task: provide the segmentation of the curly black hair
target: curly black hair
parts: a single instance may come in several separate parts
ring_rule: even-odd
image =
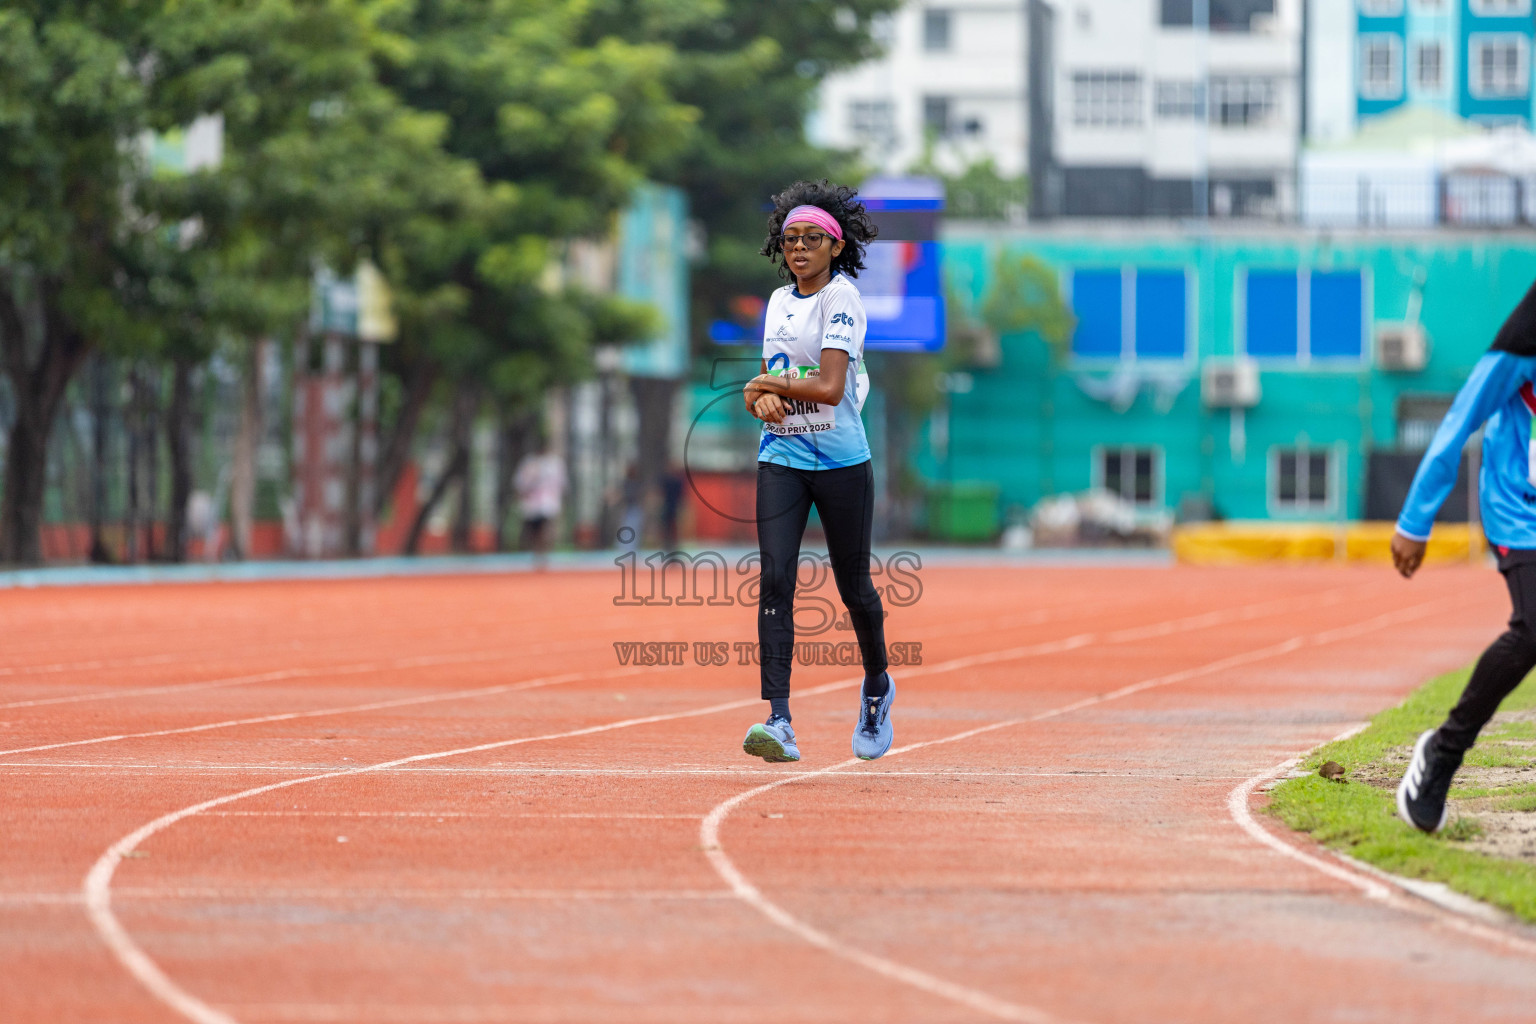
[[[768,219],[768,235],[760,252],[774,262],[780,278],[792,279],[792,273],[784,258],[779,244],[786,216],[797,206],[807,205],[819,207],[834,217],[842,228],[844,247],[831,261],[831,273],[843,273],[852,279],[863,269],[866,244],[877,236],[877,229],[862,203],[856,200],[857,189],[845,186],[833,185],[825,178],[818,182],[807,180],[798,181],[772,198],[774,208]]]

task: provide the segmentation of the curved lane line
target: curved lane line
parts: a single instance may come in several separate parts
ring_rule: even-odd
[[[911,967],[844,944],[771,902],[744,876],[727,855],[720,840],[720,827],[733,810],[755,797],[776,788],[866,763],[854,758],[815,771],[799,773],[740,793],[713,808],[700,825],[700,845],[711,865],[739,899],[787,931],[832,954],[892,979],[1001,1020],[1048,1024],[1062,1020],[1038,1008],[1007,1002],[984,992],[949,982]],[[1450,599],[1441,599],[1375,617],[1353,625],[1299,637],[1193,668],[1162,675],[1039,713],[984,725],[941,738],[913,743],[890,750],[886,758],[928,747],[952,743],[1014,726],[1047,720],[1123,697],[1275,657],[1307,647],[1318,646],[1400,622],[1422,617]]]
[[[81,884],[87,916],[114,957],[154,996],[195,1024],[235,1024],[234,1019],[192,995],[170,978],[135,942],[112,911],[111,882],[124,857],[155,834],[187,818],[236,801],[306,783],[397,768],[404,765],[532,743],[584,736],[629,727],[707,715],[759,705],[759,699],[748,698],[686,711],[633,718],[575,730],[488,743],[289,779],[218,797],[161,816],[119,839],[97,859]],[[973,729],[951,737],[899,747],[889,753],[896,754],[939,743],[955,741],[1022,722],[1038,720],[1128,694],[1243,662],[1229,658],[1200,670],[1175,673],[1037,715]],[[1102,638],[1092,633],[919,667],[906,672],[907,676],[937,674],[977,664],[1078,649]],[[1174,632],[1259,616],[1261,609],[1288,602],[1268,602],[1221,613],[1208,613],[1162,623]],[[804,697],[859,686],[860,678],[821,685],[801,692]],[[975,1008],[994,1005],[1000,1009],[1012,1006],[982,993],[971,993]],[[1002,1017],[1045,1024],[1054,1017]],[[820,771],[779,780],[774,786]],[[933,978],[942,991],[949,983]],[[1294,650],[1292,640],[1277,646]],[[1004,1011],[1031,1013],[1026,1007]],[[891,964],[899,973],[913,970]]]
[[[1329,850],[1334,860],[1326,859],[1294,845],[1259,824],[1252,814],[1250,805],[1254,792],[1260,787],[1285,775],[1300,763],[1302,757],[1293,757],[1241,783],[1230,792],[1227,802],[1228,813],[1245,833],[1273,851],[1359,890],[1367,898],[1384,902],[1396,908],[1427,916],[1463,933],[1526,955],[1536,955],[1536,941],[1474,919],[1454,907],[1438,903],[1408,887],[1411,882]],[[1325,743],[1338,742],[1363,730],[1370,723],[1361,723]]]

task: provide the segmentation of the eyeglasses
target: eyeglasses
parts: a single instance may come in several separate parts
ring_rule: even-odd
[[[807,250],[813,251],[819,248],[828,235],[820,232],[809,232],[803,234],[795,235],[783,234],[779,235],[779,245],[782,250],[789,251],[795,248],[797,242],[802,242]]]

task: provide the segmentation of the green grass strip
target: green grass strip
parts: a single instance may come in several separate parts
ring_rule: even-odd
[[[1469,819],[1454,822],[1436,836],[1425,835],[1397,819],[1393,790],[1359,782],[1336,784],[1316,775],[1317,767],[1331,759],[1346,767],[1346,779],[1400,772],[1390,755],[1402,759],[1420,732],[1439,725],[1466,683],[1470,668],[1438,676],[1411,694],[1402,704],[1377,714],[1366,729],[1352,738],[1320,747],[1302,762],[1309,775],[1284,781],[1272,791],[1268,812],[1327,846],[1398,875],[1441,882],[1458,891],[1504,909],[1525,920],[1536,923],[1536,865],[1496,858],[1470,849],[1456,841],[1476,835],[1476,824]],[[1526,723],[1510,723],[1511,728],[1489,728],[1465,762],[1497,767],[1511,763],[1529,763],[1532,755],[1519,743],[1529,731]],[[1536,688],[1525,684],[1506,700],[1500,710],[1524,710],[1536,705]],[[1457,799],[1493,795],[1488,789],[1453,790],[1452,817]],[[1504,791],[1523,808],[1531,803],[1529,794]]]

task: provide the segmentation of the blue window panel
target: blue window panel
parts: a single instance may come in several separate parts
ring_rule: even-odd
[[[1082,358],[1121,358],[1123,349],[1122,318],[1122,272],[1118,269],[1108,270],[1078,270],[1072,274],[1072,305],[1077,324],[1073,339],[1073,354]]]
[[[1187,287],[1185,273],[1181,270],[1138,270],[1135,279],[1135,355],[1143,359],[1184,359],[1187,354]]]
[[[1257,358],[1296,358],[1298,354],[1297,274],[1293,271],[1248,271],[1245,304],[1245,350],[1248,355]]]
[[[1312,359],[1360,359],[1362,355],[1363,319],[1363,297],[1362,276],[1359,271],[1314,272],[1310,277],[1309,349]]]

